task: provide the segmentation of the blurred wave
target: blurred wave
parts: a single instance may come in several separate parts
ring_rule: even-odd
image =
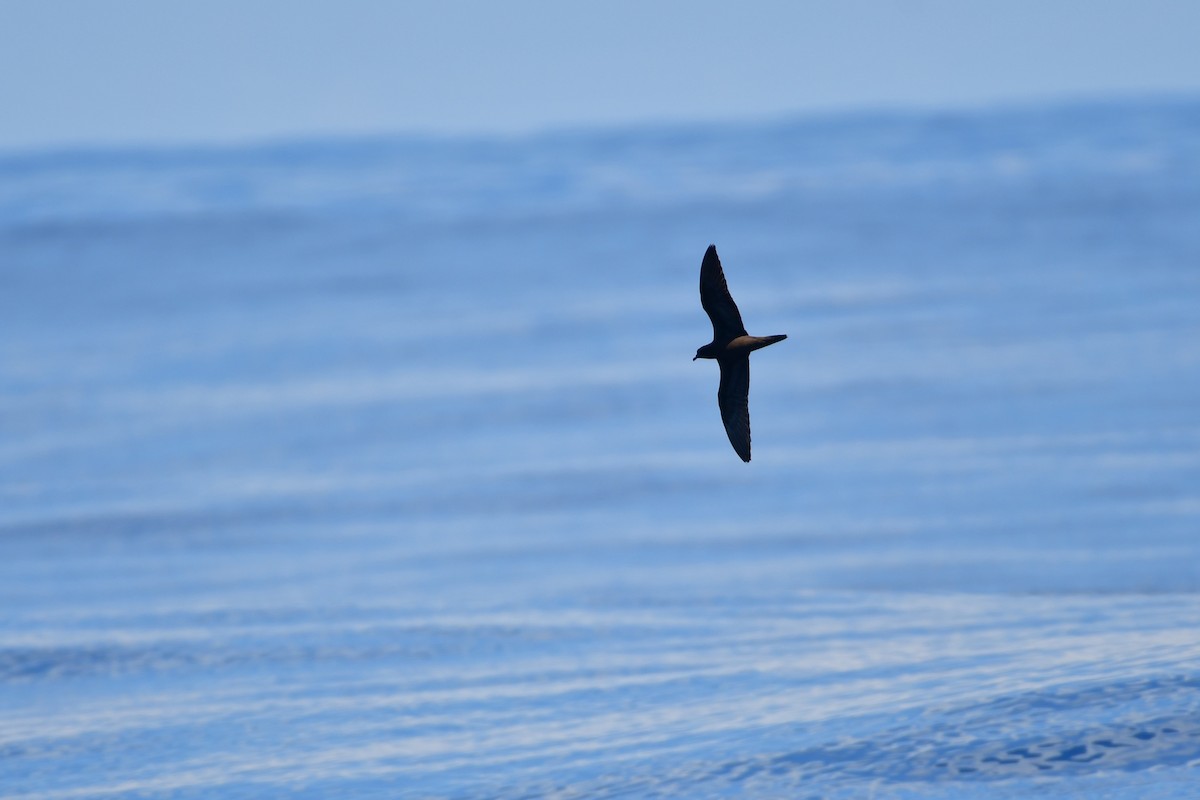
[[[139,221],[203,216],[229,218],[274,214],[391,214],[415,221],[495,220],[682,205],[732,204],[808,196],[909,193],[933,186],[940,192],[988,187],[992,191],[1061,179],[1075,181],[1117,176],[1169,182],[1196,171],[1200,150],[1193,137],[1200,113],[1195,100],[1141,100],[971,112],[863,114],[751,124],[544,135],[506,139],[384,139],[265,144],[249,148],[68,151],[0,157],[0,220],[10,226],[70,222]]]

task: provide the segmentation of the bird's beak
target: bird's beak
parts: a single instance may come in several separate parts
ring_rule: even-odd
[[[698,359],[698,356],[694,356],[693,358],[693,362],[694,361]]]

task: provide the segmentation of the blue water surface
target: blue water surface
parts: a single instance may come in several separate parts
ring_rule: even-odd
[[[0,795],[11,798],[1061,798],[1192,798],[1200,779],[1200,100],[1144,100],[953,113],[863,114],[738,125],[577,132],[512,139],[317,141],[222,149],[9,154],[0,162]],[[712,334],[696,296],[700,256],[715,241],[750,332],[790,336],[752,359],[753,462],[743,465],[728,445],[716,410],[716,366],[690,357]]]

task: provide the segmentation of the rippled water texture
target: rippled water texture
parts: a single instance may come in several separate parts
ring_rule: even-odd
[[[1200,104],[1145,102],[940,115],[851,116],[751,126],[580,133],[511,140],[324,142],[224,150],[64,153],[0,158],[0,795],[13,798],[153,797],[672,798],[1192,798],[1200,776]],[[728,446],[716,409],[716,367],[690,358],[711,333],[696,291],[700,255],[716,241],[750,332],[790,337],[753,357],[754,462],[744,466]]]

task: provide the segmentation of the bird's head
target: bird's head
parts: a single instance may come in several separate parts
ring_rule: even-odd
[[[713,344],[709,343],[698,349],[692,361],[702,358],[716,358],[717,354]]]

